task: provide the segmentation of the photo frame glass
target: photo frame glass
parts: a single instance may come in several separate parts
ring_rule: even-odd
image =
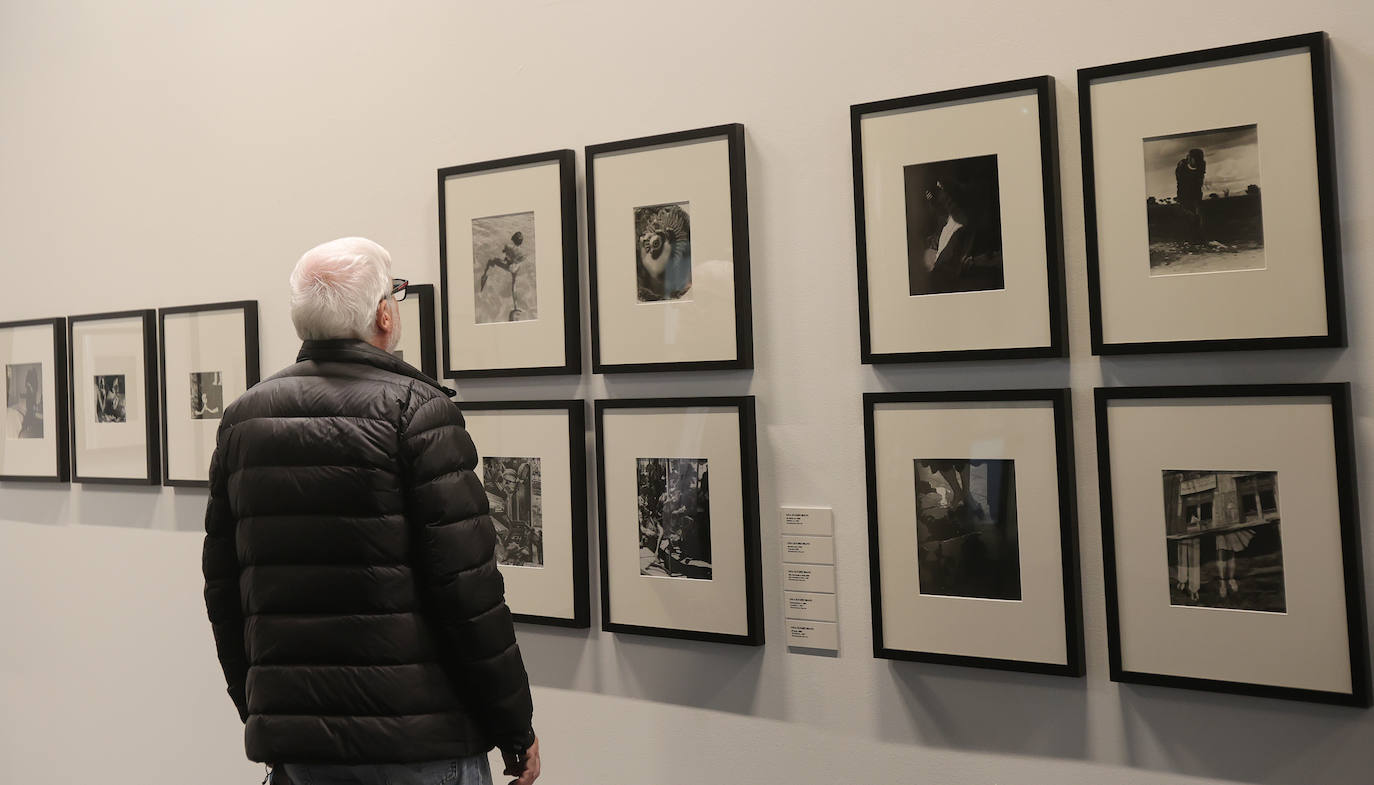
[[[0,479],[18,479],[64,481],[69,478],[68,453],[66,363],[66,324],[62,318],[21,323],[0,324],[0,378],[5,404],[3,431],[0,435]]]
[[[149,380],[157,377],[152,371],[153,311],[108,316],[76,317],[69,319],[74,480],[81,482],[157,483],[157,391],[149,386]]]

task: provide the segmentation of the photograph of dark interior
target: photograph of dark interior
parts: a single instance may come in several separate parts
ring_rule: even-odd
[[[471,221],[473,255],[475,323],[482,324],[536,320],[538,316],[535,253],[535,217],[533,211],[513,214],[476,218]]]
[[[691,231],[688,202],[634,207],[637,288],[637,300],[641,303],[689,299],[692,282]]]
[[[11,439],[37,439],[43,437],[44,431],[42,385],[42,363],[16,363],[5,365],[5,392],[6,404],[5,437]]]
[[[1265,269],[1258,137],[1256,124],[1147,138],[1143,142],[1147,193],[1146,200],[1151,276]]]
[[[1008,459],[986,460],[958,459],[915,459],[916,535],[918,574],[921,594],[1005,600],[1021,600],[1021,592],[1014,461]]]
[[[503,565],[525,567],[543,567],[541,458],[535,457],[482,457],[482,474],[490,509],[489,514],[497,535],[496,553],[498,562]]]
[[[637,493],[641,575],[710,580],[712,575],[708,460],[703,458],[638,458],[637,463]]]
[[[1004,289],[1002,234],[997,155],[984,155],[965,158],[906,165],[904,171],[909,290],[911,296]]]
[[[223,398],[222,373],[218,371],[211,372],[190,372],[190,402],[191,419],[222,419],[224,406]]]
[[[95,391],[95,415],[97,423],[122,423],[127,422],[125,374],[120,374],[94,375]]]
[[[1286,608],[1276,472],[1165,470],[1163,474],[1166,543],[1168,551],[1169,592],[1172,605],[1274,612],[1284,612]]]

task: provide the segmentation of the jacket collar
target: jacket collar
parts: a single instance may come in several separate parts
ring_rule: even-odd
[[[297,362],[307,361],[328,362],[353,362],[366,364],[419,380],[452,397],[456,392],[391,354],[361,340],[355,339],[332,339],[328,340],[305,340],[297,356]]]

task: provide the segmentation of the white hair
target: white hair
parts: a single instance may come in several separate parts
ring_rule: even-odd
[[[391,258],[385,248],[370,240],[359,237],[347,237],[324,243],[306,252],[297,263],[290,277],[291,291],[291,317],[297,333],[302,340],[321,340],[351,338],[369,340],[376,335],[376,313],[378,305],[391,291]]]

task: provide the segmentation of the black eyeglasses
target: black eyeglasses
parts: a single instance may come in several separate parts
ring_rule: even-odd
[[[406,297],[409,283],[407,279],[393,278],[390,294],[397,302],[403,301]]]

